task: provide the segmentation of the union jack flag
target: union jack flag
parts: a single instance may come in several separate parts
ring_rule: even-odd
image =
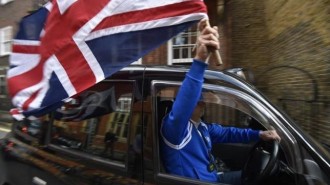
[[[12,112],[13,115],[34,116],[40,116],[61,105],[63,101],[103,80],[122,68],[139,59],[171,38],[186,29],[200,19],[207,18],[206,6],[202,0],[96,0],[54,0],[34,13],[23,18],[20,24],[19,32],[13,42],[13,52],[10,58],[10,68],[7,74],[8,90],[15,108]]]

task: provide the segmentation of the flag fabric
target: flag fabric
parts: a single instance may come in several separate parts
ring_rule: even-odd
[[[203,18],[207,18],[207,10],[203,0],[141,0],[137,1],[127,0],[54,0],[32,14],[23,18],[16,37],[13,41],[13,51],[10,57],[10,68],[7,73],[7,80],[9,93],[12,98],[12,102],[15,107],[12,112],[14,115],[33,116],[40,116],[59,106],[69,98],[103,80],[119,70],[137,60]]]
[[[65,109],[57,109],[54,113],[54,119],[64,121],[78,121],[90,118],[107,114],[115,111],[116,107],[115,96],[115,87],[107,85],[106,83],[101,82],[89,89],[84,91],[74,98],[75,102],[66,106]]]

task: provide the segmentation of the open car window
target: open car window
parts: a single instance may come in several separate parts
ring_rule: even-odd
[[[216,86],[209,84],[203,84],[202,99],[205,104],[205,109],[204,116],[201,118],[207,123],[216,123],[226,127],[227,126],[232,126],[242,128],[251,128],[257,130],[268,129],[272,126],[279,129],[278,132],[283,138],[292,136],[283,136],[281,131],[282,127],[279,121],[270,111],[254,98],[243,92],[229,87],[221,86]],[[154,103],[157,110],[157,121],[156,128],[158,131],[158,135],[162,122],[162,118],[171,111],[171,107],[175,99],[181,84],[180,82],[158,81],[153,81],[153,89]],[[231,171],[242,170],[250,149],[254,143],[248,144],[235,144],[227,146],[212,146],[215,151],[215,156],[222,160],[225,164],[222,169]],[[158,180],[162,182],[175,182],[179,177],[183,184],[196,184],[201,183],[193,179],[185,178],[174,175],[168,174],[165,169],[159,156],[158,171],[159,169]],[[283,145],[290,146],[294,145],[290,140],[283,139]],[[159,147],[157,156],[161,155]],[[158,141],[159,143],[161,137],[157,136]],[[293,156],[288,156],[289,158],[293,158]]]
[[[204,118],[203,116],[204,121],[211,123],[219,123],[223,125],[233,126],[240,127],[248,127],[249,120],[255,120],[259,122],[262,127],[269,128],[271,122],[275,120],[271,120],[271,116],[265,111],[263,111],[263,107],[260,107],[261,105],[254,101],[253,101],[251,97],[246,94],[234,89],[224,87],[220,87],[205,85],[202,94],[203,100],[206,104],[206,110]],[[157,101],[161,103],[164,102],[173,102],[179,89],[179,84],[159,84],[156,89],[155,94]]]

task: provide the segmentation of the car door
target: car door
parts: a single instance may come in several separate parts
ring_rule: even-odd
[[[54,112],[51,116],[51,122],[47,142],[47,149],[49,152],[47,158],[49,167],[43,170],[53,174],[65,184],[100,184],[104,185],[111,184],[141,184],[142,173],[134,173],[137,171],[142,171],[135,163],[137,155],[133,148],[134,142],[139,131],[140,123],[140,112],[134,110],[135,103],[140,97],[135,93],[137,88],[135,80],[127,80],[113,79],[103,81],[74,97]],[[42,179],[49,184],[53,183],[46,179]]]
[[[299,151],[295,139],[290,133],[282,124],[280,120],[261,102],[256,98],[245,92],[232,87],[222,86],[210,84],[204,84],[202,92],[204,101],[206,104],[206,108],[203,120],[208,123],[216,123],[226,127],[232,126],[242,128],[249,128],[258,130],[269,129],[276,129],[282,139],[280,146],[280,160],[289,168],[295,168],[297,164],[295,160],[296,155],[293,151]],[[154,155],[155,161],[155,175],[158,184],[207,184],[207,182],[202,182],[197,180],[169,174],[165,171],[160,157],[159,148],[159,139],[160,141],[159,130],[162,117],[170,111],[171,107],[171,101],[175,101],[175,97],[182,82],[160,81],[152,81],[152,87],[153,105],[156,111],[154,119],[156,124],[154,129],[155,137],[155,151]],[[224,144],[217,144],[213,146],[213,153],[221,162],[221,169],[224,171],[229,171],[242,170],[252,147],[256,143],[241,143],[237,144],[229,143]],[[290,181],[291,184],[295,184],[294,175],[290,173],[290,177],[278,177],[285,181]]]

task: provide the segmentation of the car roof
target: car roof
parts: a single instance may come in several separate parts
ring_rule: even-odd
[[[242,68],[232,68],[221,71],[220,70],[208,69],[206,70],[204,76],[205,82],[207,83],[211,81],[218,81],[218,83],[227,84],[234,88],[242,90],[254,96],[260,96],[260,92],[256,93],[256,89],[253,85],[249,83],[243,78],[237,74],[237,71],[242,71]],[[164,75],[164,74],[168,77],[173,77],[177,79],[183,79],[186,73],[190,69],[190,65],[149,65],[151,66],[145,65],[130,65],[120,70],[119,74],[120,72],[133,74],[135,73],[140,74],[144,73],[145,76],[151,78],[158,76]]]
[[[150,73],[156,72],[165,73],[175,73],[184,75],[190,68],[190,65],[132,65],[125,67],[119,71],[132,71]],[[207,69],[205,72],[205,78],[211,78],[217,76],[217,78],[221,77],[222,76],[235,76],[235,74],[231,71],[236,71],[231,69],[222,71],[210,69]],[[237,69],[242,69],[240,68],[234,68]]]

